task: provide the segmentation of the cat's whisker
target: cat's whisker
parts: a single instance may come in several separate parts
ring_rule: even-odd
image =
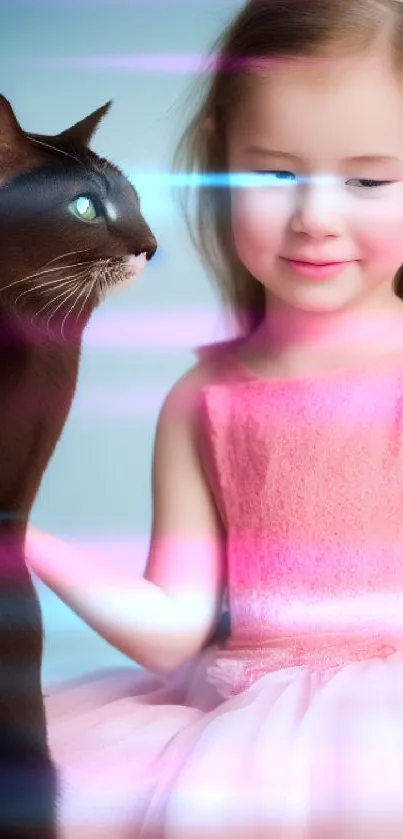
[[[87,291],[87,293],[81,306],[76,316],[77,320],[77,322],[84,308],[86,303],[96,284],[96,280],[94,279],[89,287]],[[79,297],[85,290],[84,288],[82,293],[81,291]]]
[[[79,278],[83,277],[88,273],[83,270],[77,274],[73,274],[58,279],[58,280],[53,279],[53,280],[38,284],[21,292],[14,300],[15,304],[25,295],[41,291],[46,287],[46,293],[50,292],[58,288],[62,285],[64,286]]]
[[[44,268],[46,268],[46,266],[51,264],[56,261],[72,255],[78,255],[76,254],[87,252],[92,249],[92,246],[87,248],[76,250],[70,251],[55,257],[47,262],[46,264],[45,262]]]
[[[56,147],[27,133],[26,132],[26,137],[33,143],[49,149],[57,153],[68,157],[78,163],[85,169],[85,164],[76,156],[66,151]]]
[[[83,293],[83,288],[78,294],[75,300],[72,305],[64,316],[61,323],[61,336],[64,341],[64,329],[67,319],[71,313]]]
[[[79,293],[76,298],[69,310],[64,317],[62,321],[61,328],[61,335],[64,340],[64,329],[67,318],[71,315],[81,296],[87,292],[83,303],[77,316],[77,322],[80,315],[94,287],[96,281],[93,281],[89,288],[84,287]]]
[[[68,264],[70,263],[54,266],[51,268],[45,268],[41,269],[33,274],[27,276],[22,279],[27,280],[35,278],[37,276],[41,276],[49,273],[63,270],[67,268],[72,268],[82,266],[86,266],[91,267],[94,263],[94,261],[81,261]]]
[[[44,268],[30,275],[25,276],[2,287],[2,291],[21,283],[34,279],[55,271],[60,271],[66,269],[84,266],[90,271],[99,266],[101,268],[106,267],[115,261],[111,258],[105,258],[101,259],[96,259],[89,261],[83,261],[65,265],[55,266],[49,269]]]
[[[65,288],[61,293],[57,295],[45,304],[38,310],[35,313],[34,317],[36,318],[45,311],[57,301],[64,297],[68,292],[70,290]],[[74,281],[76,282],[76,287],[80,287],[78,281]]]
[[[64,297],[49,316],[47,320],[47,330],[49,331],[50,326],[50,322],[59,309],[71,298],[73,294],[76,294],[77,290],[79,287],[78,283],[75,288],[74,288],[65,296]]]
[[[100,300],[104,300],[106,298],[108,289],[108,283],[106,282],[104,277],[101,277],[99,285],[99,294]]]
[[[78,278],[87,277],[89,272],[84,268],[82,268],[77,271],[59,278],[37,284],[28,291],[38,291],[44,288],[47,290],[43,293],[47,293],[52,290],[52,287],[57,288],[64,284],[72,278]]]
[[[102,268],[112,264],[112,258],[104,258],[100,259],[98,258],[89,261],[85,261],[77,262],[71,264],[67,264],[53,267],[49,269],[42,269],[34,274],[29,275],[22,279],[26,280],[34,278],[36,276],[41,276],[48,273],[55,271],[59,271],[68,268],[74,268],[82,266],[86,266],[90,271],[94,267],[98,267]]]
[[[82,262],[69,265],[58,266],[51,269],[42,270],[30,275],[24,277],[12,282],[5,286],[1,290],[2,292],[14,286],[28,281],[52,272],[55,271],[61,271],[65,269],[74,268],[86,265],[90,271],[92,267],[91,263]]]

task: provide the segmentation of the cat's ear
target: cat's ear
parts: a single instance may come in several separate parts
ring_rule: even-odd
[[[60,140],[71,142],[78,142],[87,146],[98,127],[100,122],[109,110],[112,104],[112,99],[104,105],[92,113],[69,128],[57,135]]]
[[[19,124],[9,101],[4,96],[0,94],[0,147],[10,147],[14,146],[16,142],[21,140],[23,132]]]

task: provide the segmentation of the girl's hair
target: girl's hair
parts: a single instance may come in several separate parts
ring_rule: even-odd
[[[240,100],[245,80],[256,70],[270,71],[270,67],[281,62],[291,63],[297,59],[358,54],[371,46],[379,36],[386,35],[390,54],[397,72],[403,69],[403,0],[249,0],[215,43],[210,54],[205,79],[190,91],[189,99],[193,108],[196,99],[196,111],[178,143],[173,160],[173,172],[194,176],[201,185],[195,189],[190,186],[179,187],[178,197],[192,241],[218,288],[222,298],[234,317],[238,333],[247,336],[261,323],[265,314],[265,289],[241,263],[234,248],[230,218],[230,193],[227,185],[214,186],[214,175],[227,172],[226,140],[229,122]],[[395,276],[395,292],[403,299],[403,265]]]

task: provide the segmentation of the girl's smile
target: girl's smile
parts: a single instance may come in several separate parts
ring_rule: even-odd
[[[309,280],[318,281],[324,281],[332,278],[336,276],[348,266],[354,263],[350,261],[316,262],[308,261],[296,260],[280,257],[280,261],[299,276]]]

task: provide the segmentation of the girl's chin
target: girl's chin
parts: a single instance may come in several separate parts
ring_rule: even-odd
[[[284,283],[281,287],[270,287],[269,283],[264,283],[267,290],[268,307],[276,308],[295,309],[312,313],[334,313],[352,308],[363,300],[365,296],[365,289],[350,276],[350,278],[344,277],[348,281],[343,282],[309,283],[300,282],[289,284]]]
[[[279,295],[269,291],[268,300],[268,307],[282,309],[285,311],[295,310],[312,314],[327,314],[341,312],[355,307],[361,298],[361,294],[351,295],[351,293],[337,293],[335,289],[326,292],[322,287],[322,290],[316,289],[314,294],[310,289],[304,293],[286,295]]]

